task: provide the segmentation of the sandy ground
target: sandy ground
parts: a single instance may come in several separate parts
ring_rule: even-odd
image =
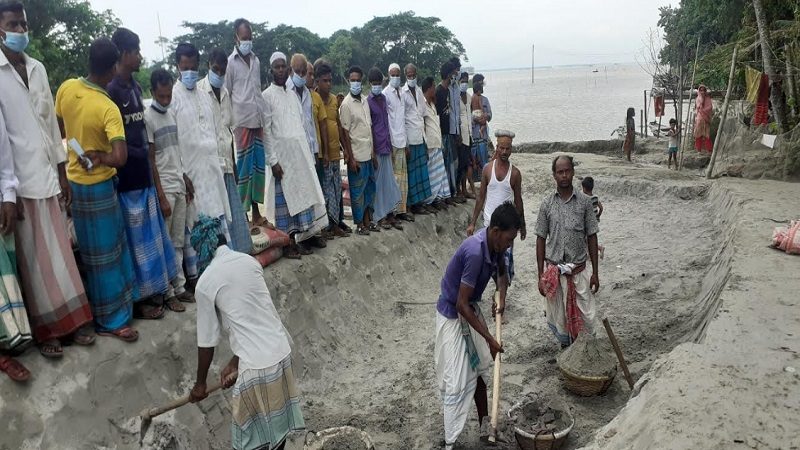
[[[630,392],[620,373],[605,396],[584,399],[564,391],[554,360],[560,350],[543,320],[543,302],[535,286],[534,224],[541,198],[553,188],[549,155],[517,154],[511,160],[522,170],[526,216],[531,237],[515,246],[516,278],[508,297],[501,408],[503,412],[528,393],[565,402],[577,421],[564,448],[733,448],[741,440],[750,448],[792,448],[797,440],[800,406],[798,374],[783,371],[788,365],[799,369],[800,327],[797,314],[800,260],[765,248],[775,221],[800,217],[799,196],[799,185],[765,181],[723,180],[710,183],[693,175],[591,154],[577,155],[577,177],[593,175],[604,209],[599,242],[607,248],[600,266],[599,318],[609,317],[638,384],[638,395],[629,402]],[[378,449],[440,449],[443,426],[433,367],[434,304],[445,265],[462,238],[472,203],[432,217],[422,217],[404,231],[336,240],[326,249],[301,261],[282,261],[264,271],[273,299],[292,336],[307,425],[311,431],[348,424],[368,431]],[[48,362],[30,350],[22,359],[36,378],[22,388],[0,377],[0,415],[9,429],[0,436],[0,448],[139,448],[135,415],[143,408],[189,391],[195,367],[194,324],[191,312],[140,325],[142,340],[131,346],[101,338],[94,349],[69,349],[64,362]],[[144,449],[219,449],[228,447],[229,405],[223,394],[157,419],[144,441]],[[475,413],[459,441],[462,449],[479,449]],[[502,423],[503,438],[513,441],[513,433]],[[228,355],[222,348],[216,362]]]

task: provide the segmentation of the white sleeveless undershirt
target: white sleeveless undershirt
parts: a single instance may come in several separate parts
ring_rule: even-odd
[[[509,169],[504,179],[500,182],[496,176],[495,169],[497,160],[492,162],[492,170],[491,175],[486,192],[486,198],[484,206],[484,226],[488,227],[490,222],[491,216],[496,208],[506,202],[514,203],[514,193],[510,181],[511,175],[513,170],[513,166],[509,161]]]

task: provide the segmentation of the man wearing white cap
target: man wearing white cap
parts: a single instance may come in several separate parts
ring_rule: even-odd
[[[407,212],[408,178],[407,159],[409,155],[409,151],[407,143],[405,115],[405,106],[402,96],[401,70],[399,64],[393,63],[389,67],[389,84],[385,87],[383,94],[386,98],[387,108],[389,119],[389,126],[394,174],[401,194],[401,199],[396,209],[398,219],[413,221],[413,217]]]
[[[267,164],[271,169],[265,171],[267,193],[265,197],[266,217],[279,229],[292,236],[292,245],[285,250],[285,256],[295,259],[311,253],[310,247],[303,243],[313,237],[328,225],[327,213],[323,194],[316,173],[314,157],[309,145],[303,123],[302,107],[299,98],[287,84],[289,73],[286,55],[281,52],[274,52],[270,58],[270,67],[274,82],[261,94],[266,104],[263,117],[266,155]]]

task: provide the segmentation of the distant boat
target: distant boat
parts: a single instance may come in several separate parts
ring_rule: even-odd
[[[598,69],[595,69],[591,72],[596,73],[600,72],[599,71]]]

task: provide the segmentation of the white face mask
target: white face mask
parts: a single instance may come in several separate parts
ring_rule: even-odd
[[[407,84],[409,88],[416,88],[417,84],[417,80],[415,79],[407,79]]]
[[[390,81],[389,83],[392,88],[396,89],[400,87],[401,83],[401,78],[398,76],[390,76]]]
[[[250,54],[251,53],[253,44],[252,41],[240,41],[238,47],[242,55],[246,56]]]

